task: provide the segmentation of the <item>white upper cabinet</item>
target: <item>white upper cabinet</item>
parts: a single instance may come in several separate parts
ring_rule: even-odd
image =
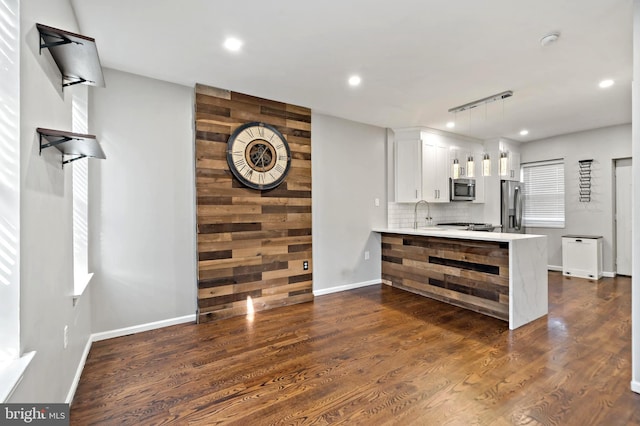
[[[431,141],[427,138],[422,143],[422,196],[425,201],[436,203],[449,202],[449,150],[446,146],[438,145],[435,141]]]
[[[509,154],[509,162],[508,175],[508,179],[518,181],[520,181],[521,177],[520,168],[520,152],[511,151]]]
[[[450,201],[449,178],[453,177],[453,159],[457,157],[459,177],[472,177],[476,180],[476,202],[484,202],[484,194],[481,170],[482,146],[479,142],[472,142],[459,135],[422,128],[396,129],[395,134],[394,154],[395,158],[395,202],[416,202],[422,199],[434,203],[446,203]],[[469,157],[473,157],[473,175],[469,176],[468,163]]]
[[[416,202],[421,199],[422,193],[422,142],[418,139],[413,140],[404,140],[395,142],[395,188],[396,202]]]
[[[482,163],[483,149],[481,144],[457,135],[428,129],[413,128],[396,130],[394,151],[395,157],[395,202],[403,202],[414,203],[422,199],[432,203],[450,203],[449,180],[453,175],[453,160],[458,158],[458,177],[476,179],[476,203],[484,203],[484,178],[482,174]],[[473,172],[469,176],[469,157],[473,158],[472,168]]]

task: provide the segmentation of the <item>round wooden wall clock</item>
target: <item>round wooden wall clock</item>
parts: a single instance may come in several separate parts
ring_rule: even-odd
[[[239,126],[231,135],[228,141],[227,152],[227,159],[231,172],[241,183],[250,188],[260,190],[273,189],[282,183],[290,169],[291,159],[290,149],[284,136],[274,127],[268,124],[259,122],[251,122]]]

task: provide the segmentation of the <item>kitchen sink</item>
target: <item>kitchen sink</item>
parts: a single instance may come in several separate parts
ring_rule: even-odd
[[[497,227],[491,224],[485,223],[479,223],[457,222],[450,223],[441,223],[437,226],[444,229],[456,229],[460,230],[481,231],[485,231],[492,232]]]

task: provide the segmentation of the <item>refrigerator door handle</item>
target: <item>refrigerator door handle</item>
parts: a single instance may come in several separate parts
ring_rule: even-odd
[[[519,185],[514,188],[514,200],[515,220],[514,226],[516,230],[521,230],[522,224],[523,207],[522,204],[522,196]]]

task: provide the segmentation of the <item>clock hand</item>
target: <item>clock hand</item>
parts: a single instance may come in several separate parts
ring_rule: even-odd
[[[266,151],[266,149],[264,149],[264,147],[259,148],[261,149],[260,157],[257,159],[256,164],[256,166],[258,162],[261,162],[261,166],[264,172],[265,167],[264,162],[264,155]]]

